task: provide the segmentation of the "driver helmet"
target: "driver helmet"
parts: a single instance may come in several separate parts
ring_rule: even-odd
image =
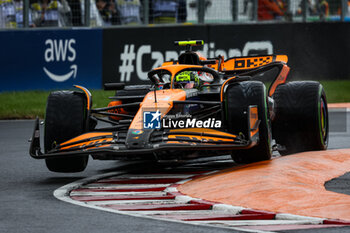
[[[181,88],[189,89],[198,88],[200,87],[200,80],[198,76],[197,72],[191,71],[184,71],[175,76],[175,86],[177,86]]]

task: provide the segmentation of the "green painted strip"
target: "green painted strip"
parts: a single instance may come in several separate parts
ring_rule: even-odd
[[[321,101],[322,95],[322,85],[319,86],[318,96],[319,100],[318,101],[318,114],[319,128],[319,132],[321,140],[322,145],[324,145],[324,140],[322,130],[323,132],[322,127],[322,121],[321,117],[322,119],[321,112],[321,103],[322,99]]]
[[[272,133],[271,134],[271,129],[269,124],[268,113],[269,110],[267,104],[267,100],[266,102],[267,98],[266,87],[264,84],[264,98],[265,102],[264,100],[265,115],[265,119],[267,127],[268,135],[268,143],[270,151],[271,154],[272,152],[271,143],[271,139],[270,137]]]

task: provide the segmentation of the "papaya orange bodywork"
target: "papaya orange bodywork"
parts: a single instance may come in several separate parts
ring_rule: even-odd
[[[73,86],[83,91],[86,96],[87,102],[87,110],[90,110],[91,108],[92,103],[91,98],[91,93],[85,88],[81,86],[77,85]]]
[[[244,70],[257,68],[268,64],[272,62],[273,62],[273,56],[263,56],[259,57],[255,57],[237,58],[231,59],[225,62],[224,61],[223,68],[225,70]]]
[[[113,140],[113,133],[108,133],[105,132],[101,133],[87,133],[79,136],[60,144],[60,146],[62,146],[61,150],[70,149],[74,147],[81,147],[90,145],[94,145],[98,144],[102,142],[108,142]],[[94,140],[90,140],[80,143],[75,143],[83,140],[92,139],[90,138],[95,138],[98,137],[105,137]],[[68,146],[63,146],[66,145]]]
[[[207,128],[186,128],[182,129],[175,129],[168,131],[172,133],[181,132],[194,132],[199,133],[212,134],[213,136],[217,135],[224,136],[232,137],[236,137],[236,136],[231,134],[216,130]]]
[[[78,147],[91,146],[106,142],[110,142],[114,139],[112,138],[102,138],[104,139],[91,140],[87,142],[79,143],[69,146],[63,147],[60,149],[64,150],[73,148]]]
[[[220,98],[221,102],[223,102],[224,94],[224,89],[227,84],[231,81],[235,79],[237,77],[230,77],[232,78],[228,78],[222,85],[220,91]]]
[[[272,84],[269,91],[269,96],[272,96],[274,93],[278,85],[285,83],[287,79],[287,77],[289,73],[290,69],[287,65],[283,65],[283,67],[275,81]]]
[[[96,133],[89,133],[83,134],[79,136],[65,142],[60,144],[60,145],[64,145],[72,143],[83,140],[96,137],[108,136],[112,137],[113,135],[113,133],[109,132],[104,132],[98,133],[94,132]]]
[[[145,97],[143,101],[140,105],[140,108],[136,114],[130,126],[131,129],[143,129],[143,113],[145,110],[148,111],[155,111],[159,110],[161,114],[161,117],[163,117],[172,109],[173,105],[173,101],[176,100],[182,101],[186,99],[186,93],[184,90],[178,89],[170,89],[166,90],[158,90],[156,91],[156,95],[157,103],[155,100],[155,94],[153,91],[148,93]]]
[[[251,107],[250,110],[250,129],[251,127],[250,136],[251,138],[257,133],[259,132],[259,128],[257,127],[256,129],[252,129],[252,127],[256,126],[256,125],[258,121],[258,107]]]
[[[282,63],[287,63],[288,61],[288,56],[284,55],[276,55],[275,61],[284,62]]]
[[[220,142],[234,142],[234,140],[232,139],[223,138],[206,136],[190,135],[183,135],[180,134],[176,135],[169,135],[168,138],[169,140],[172,139],[179,141],[180,140],[181,142],[181,138],[189,138],[194,139],[200,141],[207,142],[205,141]]]

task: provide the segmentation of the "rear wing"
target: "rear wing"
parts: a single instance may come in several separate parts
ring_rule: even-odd
[[[186,52],[181,54],[180,55],[177,61],[167,61],[162,64],[162,66],[173,65],[177,64],[198,65],[202,65],[207,66],[216,70],[220,72],[227,72],[231,73],[233,72],[248,71],[262,67],[268,65],[272,63],[286,64],[288,61],[288,57],[285,55],[264,55],[258,56],[236,57],[229,58],[225,61],[223,56],[219,56],[214,58],[210,58],[200,57],[201,55],[196,52],[192,52],[192,46],[200,46],[204,45],[204,40],[189,40],[187,41],[175,41],[173,45],[180,46],[186,46]]]
[[[210,67],[219,71],[227,72],[230,71],[246,71],[262,67],[272,63],[278,62],[281,63],[287,63],[289,58],[285,55],[268,55],[266,56],[260,56],[240,57],[236,57],[230,58],[220,63],[220,62],[214,65],[210,65]]]
[[[286,82],[290,69],[287,65],[288,59],[287,55],[270,55],[266,56],[242,57],[230,58],[223,62],[220,67],[220,63],[213,65],[212,68],[222,72],[228,77],[229,77],[225,83],[236,78],[236,75],[245,76],[252,76],[269,70],[273,68],[278,68],[278,73],[271,84],[268,93],[269,97],[273,95],[278,85],[284,84]]]
[[[240,57],[235,57],[225,60],[220,56],[216,58],[212,58],[207,60],[202,60],[198,62],[201,64],[192,64],[195,65],[206,65],[211,68],[221,72],[234,72],[247,71],[255,69],[274,63],[281,63],[286,64],[288,61],[288,57],[285,55],[268,55],[264,56],[260,56]],[[167,61],[162,64],[162,66],[172,65],[179,64],[179,61]],[[186,55],[185,53],[181,55]],[[181,63],[184,64],[186,63]]]

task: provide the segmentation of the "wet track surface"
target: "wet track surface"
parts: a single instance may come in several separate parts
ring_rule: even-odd
[[[80,179],[110,172],[128,171],[136,169],[140,172],[149,172],[164,168],[155,167],[150,164],[130,162],[106,161],[96,161],[90,160],[88,167],[85,172],[76,174],[57,174],[49,172],[45,167],[44,161],[31,159],[28,153],[29,143],[26,143],[32,132],[33,121],[0,121],[0,154],[1,158],[0,169],[1,178],[0,193],[1,202],[0,209],[0,232],[236,232],[231,230],[198,226],[140,218],[110,213],[73,205],[57,200],[53,195],[53,191],[62,186]],[[347,124],[344,123],[344,114],[332,114],[330,145],[329,149],[348,148],[350,140],[349,119],[349,113],[345,119]],[[350,175],[347,174],[339,178],[325,183],[328,190],[350,195]],[[219,169],[235,166],[227,157],[223,157],[221,162],[206,160],[198,160],[184,166],[190,169],[196,166]],[[349,227],[335,228],[304,230],[295,230],[287,232],[350,232],[350,226]]]

